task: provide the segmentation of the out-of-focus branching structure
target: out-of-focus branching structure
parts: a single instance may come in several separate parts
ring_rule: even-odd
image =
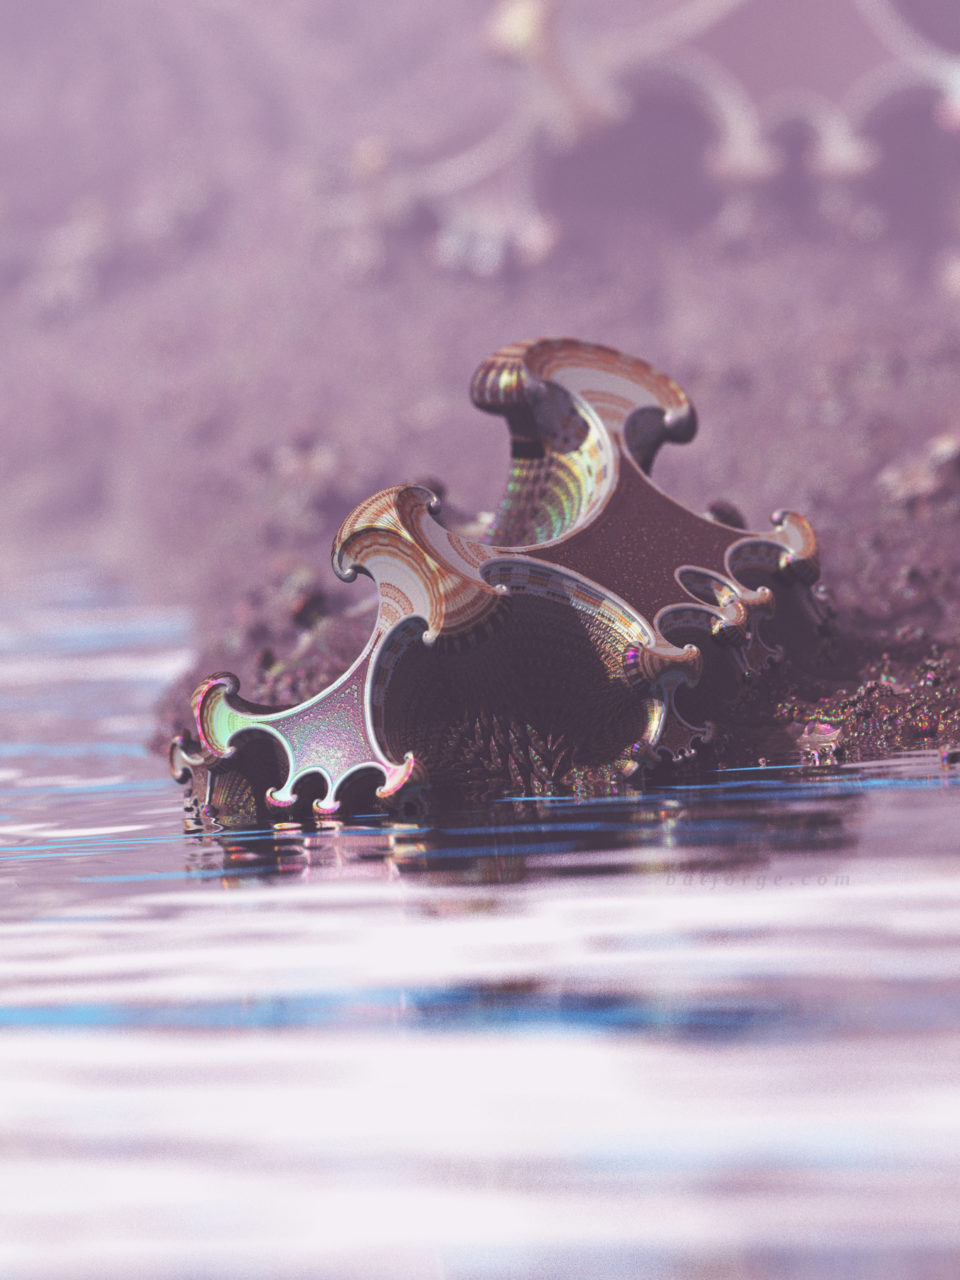
[[[561,236],[564,210],[544,206],[538,195],[537,170],[589,146],[600,148],[628,123],[639,140],[662,122],[644,120],[643,90],[654,84],[696,104],[714,135],[704,158],[705,168],[727,194],[753,190],[784,175],[792,145],[806,178],[836,196],[836,184],[853,183],[876,165],[879,150],[870,136],[873,122],[891,101],[911,91],[926,90],[937,98],[936,120],[944,130],[960,127],[960,49],[951,52],[911,26],[892,0],[652,0],[639,6],[630,26],[611,32],[609,24],[592,24],[561,0],[502,0],[490,12],[479,56],[511,64],[515,89],[504,118],[481,139],[425,161],[406,157],[379,135],[356,144],[348,168],[348,189],[327,192],[320,223],[342,234],[345,260],[357,270],[383,263],[389,231],[421,219],[432,226],[433,255],[438,264],[491,276],[511,261],[523,267],[545,260]],[[614,203],[623,196],[614,187],[600,195]],[[655,170],[646,176],[652,185],[661,179]]]
[[[651,352],[725,404],[723,437],[691,505],[723,497],[765,505],[794,490],[825,530],[835,508],[849,517],[849,475],[899,458],[906,422],[935,435],[952,432],[960,344],[952,338],[960,280],[959,10],[954,0],[387,0],[364,6],[325,0],[0,0],[0,63],[6,107],[0,115],[0,325],[4,354],[3,433],[8,481],[0,523],[7,561],[83,554],[140,574],[159,597],[230,598],[229,576],[298,575],[301,561],[313,564],[351,504],[389,480],[385,459],[402,455],[408,479],[438,474],[469,510],[495,501],[501,472],[495,447],[469,454],[451,443],[461,410],[456,394],[478,344],[552,327]],[[830,484],[754,424],[777,421],[832,458]]]

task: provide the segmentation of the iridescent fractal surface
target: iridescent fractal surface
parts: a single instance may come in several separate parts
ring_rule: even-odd
[[[193,703],[198,743],[175,740],[171,759],[177,777],[205,790],[199,815],[215,821],[209,789],[231,764],[240,741],[267,737],[279,775],[275,784],[249,774],[254,797],[269,806],[293,806],[299,783],[316,778],[324,789],[314,802],[319,811],[336,811],[347,780],[375,769],[384,779],[377,796],[403,803],[562,791],[574,785],[616,786],[643,768],[691,757],[712,735],[725,706],[734,704],[746,678],[756,683],[776,661],[815,663],[826,636],[826,618],[812,587],[819,575],[816,541],[807,520],[791,511],[775,514],[773,531],[760,535],[692,512],[663,493],[648,478],[660,446],[691,439],[697,427],[693,407],[676,383],[644,362],[604,347],[568,339],[508,345],[480,365],[470,391],[476,407],[507,419],[513,465],[500,508],[483,542],[440,523],[436,496],[420,486],[394,486],[361,503],[344,522],[333,544],[333,569],[346,582],[363,572],[377,583],[380,609],[367,647],[344,677],[298,706],[274,710],[243,701],[233,674],[214,675],[198,688]]]

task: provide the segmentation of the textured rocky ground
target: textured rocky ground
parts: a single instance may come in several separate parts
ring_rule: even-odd
[[[471,411],[465,389],[476,362],[515,337],[570,334],[640,354],[678,377],[701,411],[699,439],[658,462],[658,483],[698,509],[720,496],[737,503],[755,528],[783,504],[806,513],[817,527],[848,650],[840,687],[859,688],[859,673],[881,683],[856,695],[784,687],[780,702],[804,694],[794,725],[843,717],[845,750],[871,752],[914,740],[925,725],[944,744],[956,738],[952,644],[960,629],[956,571],[960,492],[952,443],[960,364],[954,249],[958,139],[933,124],[930,95],[914,94],[867,130],[881,146],[879,168],[862,180],[826,186],[804,176],[802,131],[773,137],[787,163],[778,177],[754,189],[719,184],[709,173],[710,121],[664,89],[637,89],[629,117],[564,153],[537,145],[497,192],[492,215],[510,221],[532,190],[559,234],[553,255],[528,266],[474,242],[457,270],[439,269],[443,208],[410,206],[377,244],[332,227],[344,191],[384,154],[399,171],[481,137],[508,119],[519,94],[516,69],[485,52],[491,5],[475,0],[357,9],[311,0],[276,3],[49,0],[28,7],[2,0],[0,56],[8,105],[1,130],[0,313],[5,395],[0,411],[7,481],[0,517],[7,567],[78,554],[137,577],[150,594],[196,606],[208,645],[197,672],[233,667],[251,696],[295,700],[344,667],[366,635],[369,615],[329,620],[365,590],[337,585],[327,565],[331,535],[353,503],[385,484],[437,476],[460,510],[490,509],[502,488],[508,450],[502,426]],[[601,10],[570,1],[571,32],[602,20],[612,40],[636,19],[633,5],[605,0]],[[165,726],[183,715],[182,690],[168,705]],[[832,694],[829,705],[807,710],[812,694]]]
[[[46,0],[28,7],[1,0],[0,59],[7,103],[0,132],[0,320],[5,384],[0,414],[7,481],[0,522],[9,560],[82,548],[166,599],[225,600],[293,548],[324,563],[329,536],[351,504],[386,481],[438,474],[462,508],[489,507],[500,490],[506,442],[470,411],[463,392],[475,362],[509,339],[564,332],[640,353],[679,376],[701,408],[702,441],[662,476],[680,495],[697,501],[725,491],[757,519],[785,499],[819,517],[834,495],[926,436],[950,427],[952,303],[933,288],[948,264],[958,139],[933,125],[930,95],[906,95],[894,119],[876,119],[869,134],[884,143],[875,175],[827,192],[802,177],[803,137],[776,138],[786,169],[756,193],[719,185],[707,171],[713,126],[700,106],[675,88],[625,85],[635,106],[622,122],[561,153],[544,142],[490,194],[489,218],[507,223],[532,189],[560,235],[554,254],[539,265],[486,277],[482,244],[459,272],[436,268],[438,206],[395,217],[372,260],[354,233],[336,232],[334,215],[357,175],[381,153],[401,176],[424,158],[446,156],[510,119],[524,93],[515,67],[488,52],[489,0],[446,0],[355,9],[325,0],[284,0],[266,8],[249,0]],[[564,17],[572,37],[592,27],[608,43],[638,25],[637,7],[622,0],[567,0]],[[884,229],[906,245],[902,262],[875,244]],[[807,465],[829,443],[830,467]]]
[[[960,340],[951,299],[909,271],[902,252],[888,245],[852,247],[795,237],[771,245],[760,236],[731,245],[710,231],[693,241],[658,244],[660,279],[669,282],[657,302],[677,358],[666,363],[697,396],[703,426],[693,445],[664,451],[654,473],[662,486],[699,509],[718,497],[734,500],[758,529],[775,506],[787,505],[811,515],[821,539],[825,581],[836,603],[838,633],[832,661],[813,677],[786,670],[737,708],[706,761],[733,764],[792,757],[818,763],[872,757],[923,744],[950,749],[960,741],[957,657],[960,599],[956,590],[960,509],[960,437],[953,415],[953,394],[960,378]],[[239,672],[248,697],[287,705],[317,691],[358,653],[373,621],[370,611],[330,617],[318,591],[332,579],[321,560],[302,558],[299,570],[263,574],[239,598],[231,624],[218,632],[195,675],[226,667]],[[630,345],[623,316],[632,292],[624,278],[637,262],[627,237],[610,251],[605,337]],[[596,258],[586,266],[575,261],[516,287],[519,301],[565,282],[567,295],[588,294]],[[459,413],[464,451],[502,449],[496,421],[470,420],[468,408]],[[186,706],[192,676],[167,700],[165,729]],[[393,478],[413,478],[398,455]],[[582,320],[576,331],[595,334],[597,322]]]

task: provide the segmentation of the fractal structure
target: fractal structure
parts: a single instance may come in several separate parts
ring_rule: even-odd
[[[298,705],[279,709],[246,702],[230,672],[204,680],[193,697],[194,733],[173,740],[170,763],[178,780],[190,784],[195,816],[204,825],[314,818],[374,802],[397,812],[519,795],[581,794],[638,785],[647,773],[695,758],[780,665],[816,665],[829,627],[815,584],[820,574],[815,536],[805,517],[789,511],[775,513],[769,532],[747,532],[731,509],[721,519],[695,514],[657,488],[648,476],[661,445],[690,441],[698,425],[692,404],[676,383],[644,362],[601,346],[570,340],[540,340],[505,347],[479,365],[470,390],[476,407],[505,419],[511,436],[511,469],[500,507],[481,539],[446,525],[436,496],[419,485],[398,485],[374,495],[347,516],[333,543],[333,571],[346,582],[366,573],[378,586],[378,612],[367,645],[341,678]]]

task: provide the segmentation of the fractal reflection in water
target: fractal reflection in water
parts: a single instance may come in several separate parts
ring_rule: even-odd
[[[333,571],[346,582],[363,572],[378,586],[378,614],[365,647],[343,676],[295,706],[276,708],[244,700],[234,674],[222,672],[202,681],[193,698],[194,731],[173,740],[170,762],[179,781],[189,784],[194,815],[204,826],[301,818],[374,802],[395,812],[519,795],[597,795],[642,786],[646,777],[732,754],[784,688],[784,680],[813,679],[831,657],[831,618],[818,588],[819,564],[815,535],[803,515],[781,510],[766,532],[751,532],[727,503],[702,516],[667,496],[649,478],[660,447],[692,440],[698,426],[692,403],[675,382],[643,361],[602,346],[571,340],[542,340],[506,346],[479,365],[470,390],[476,408],[507,420],[513,461],[499,510],[484,526],[453,527],[430,489],[398,484],[361,503],[341,525],[333,546]]]

